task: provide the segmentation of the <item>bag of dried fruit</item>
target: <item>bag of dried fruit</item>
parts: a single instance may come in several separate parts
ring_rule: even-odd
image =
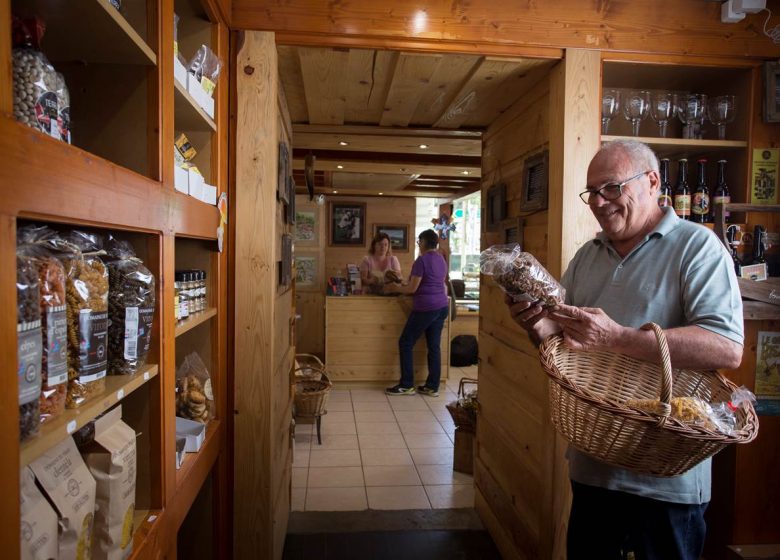
[[[155,306],[155,279],[153,275],[136,256],[132,244],[109,236],[106,262],[109,274],[109,318],[108,341],[108,374],[113,375],[133,375],[145,364],[150,344]]]
[[[480,266],[482,274],[491,275],[496,283],[509,295],[516,301],[527,301],[538,302],[543,305],[550,306],[563,303],[565,298],[565,290],[531,254],[523,251],[518,244],[492,246],[481,253],[480,258]]]

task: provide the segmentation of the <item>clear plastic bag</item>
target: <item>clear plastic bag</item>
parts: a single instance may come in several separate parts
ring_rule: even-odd
[[[17,364],[20,442],[38,433],[40,421],[39,412],[39,400],[41,385],[40,371],[41,367],[42,349],[38,274],[34,259],[17,254],[16,261],[17,321]]]
[[[58,113],[58,122],[60,137],[59,138],[71,145],[70,97],[70,95],[64,77],[61,73],[57,73],[57,85]]]
[[[207,424],[210,419],[214,418],[215,410],[215,405],[210,376],[207,368],[198,354],[194,352],[187,356],[176,372],[176,416]]]
[[[221,61],[208,46],[202,45],[188,65],[189,71],[198,80],[205,91],[211,96],[216,86],[216,84],[222,65]]]
[[[523,251],[518,244],[492,246],[481,253],[480,258],[480,268],[482,273],[493,277],[494,281],[510,296],[516,301],[525,301],[538,302],[546,306],[552,306],[563,303],[565,298],[565,290],[531,254]]]
[[[109,275],[109,317],[108,340],[108,373],[112,375],[133,375],[145,364],[149,348],[155,308],[155,278],[141,260],[136,257],[133,247],[128,242],[109,237],[107,264]]]
[[[65,408],[68,374],[67,348],[66,277],[63,265],[54,255],[56,232],[45,226],[28,225],[19,229],[17,233],[18,251],[33,259],[37,270],[39,282],[42,347],[40,410],[40,421],[45,422],[60,415]]]

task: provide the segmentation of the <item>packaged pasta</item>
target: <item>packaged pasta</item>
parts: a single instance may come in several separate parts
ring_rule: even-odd
[[[100,241],[95,235],[73,230],[60,245],[64,251],[60,256],[67,276],[66,291],[68,334],[68,386],[66,406],[75,409],[104,391],[107,368],[108,284],[108,271],[101,258],[102,252]]]
[[[18,250],[28,257],[32,258],[37,271],[39,283],[42,348],[40,407],[40,421],[45,422],[64,412],[68,377],[67,348],[66,285],[64,266],[54,255],[56,233],[48,227],[31,225],[20,228],[17,233]]]
[[[108,374],[135,374],[145,363],[150,344],[155,305],[155,280],[153,275],[136,256],[132,247],[128,242],[110,238],[108,244],[108,255],[106,260],[109,274]]]
[[[22,441],[38,433],[39,423],[39,399],[41,387],[41,379],[40,375],[42,354],[42,345],[39,297],[39,282],[34,259],[21,255],[16,256],[17,318],[17,364],[20,440]]]
[[[545,306],[552,306],[563,303],[565,298],[565,290],[531,254],[523,251],[518,244],[492,246],[481,253],[480,258],[481,273],[492,276],[501,289],[516,301],[526,301],[537,302]]]

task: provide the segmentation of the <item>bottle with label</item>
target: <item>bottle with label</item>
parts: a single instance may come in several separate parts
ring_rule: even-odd
[[[175,275],[174,290],[174,315],[177,322],[180,320],[180,284],[178,274]]]
[[[699,223],[706,223],[710,221],[710,202],[709,189],[706,180],[706,167],[707,161],[704,157],[697,161],[698,168],[697,177],[697,184],[692,197],[692,221]]]
[[[754,228],[753,243],[752,260],[751,264],[757,264],[766,263],[766,260],[764,256],[764,249],[766,241],[766,231],[763,225],[756,225]]]
[[[206,310],[206,300],[205,293],[206,295],[205,270],[198,270],[199,282],[199,306],[202,312]]]
[[[727,161],[724,159],[718,161],[717,183],[713,198],[713,216],[717,216],[716,209],[720,204],[726,204],[731,203],[730,192],[726,182],[726,167]],[[724,211],[724,219],[725,223],[729,223],[730,219],[730,211]]]
[[[677,216],[681,219],[689,220],[691,212],[691,196],[687,180],[687,159],[680,159],[678,162],[678,179],[676,189],[674,196],[674,206]]]
[[[661,182],[658,199],[658,203],[659,207],[673,207],[673,193],[671,184],[669,180],[669,170],[670,160],[665,158],[660,161],[660,178]]]
[[[190,314],[189,311],[189,293],[187,288],[187,284],[185,280],[185,276],[183,272],[177,272],[176,274],[180,287],[179,296],[180,310],[179,314],[180,320],[184,320],[188,318]]]
[[[203,295],[204,309],[208,307],[207,286],[207,274],[205,270],[204,271],[200,271],[202,272],[203,286]]]
[[[741,271],[742,263],[738,255],[737,248],[738,244],[737,235],[738,226],[731,225],[726,230],[726,235],[735,269],[736,276],[741,277]]]
[[[198,312],[197,303],[197,293],[195,277],[195,273],[192,270],[185,272],[185,281],[187,285],[189,305],[189,309],[190,315]]]

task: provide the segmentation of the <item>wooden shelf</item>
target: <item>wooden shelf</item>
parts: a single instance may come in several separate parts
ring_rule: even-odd
[[[632,140],[644,143],[655,149],[659,148],[687,150],[693,149],[698,150],[731,149],[743,149],[747,147],[747,141],[721,140],[689,139],[675,138],[620,136],[606,135],[602,135],[601,139],[605,142],[617,140]]]
[[[90,63],[147,65],[157,65],[157,57],[154,51],[128,22],[123,15],[106,0],[76,0],[65,2],[58,0],[26,0],[18,5],[18,13],[28,17],[37,15],[45,18],[46,30],[42,42],[42,47],[50,61],[84,61]],[[16,14],[17,6],[16,2],[14,6]]]
[[[158,374],[159,369],[156,364],[146,365],[143,370],[132,376],[118,375],[106,376],[106,388],[102,395],[91,400],[77,409],[68,409],[58,417],[41,425],[40,432],[37,436],[25,442],[20,445],[20,466],[25,466],[56,444],[110,408]]]
[[[185,88],[178,80],[174,79],[175,91],[174,107],[175,129],[186,133],[192,131],[217,132],[216,122],[203,110]]]
[[[204,323],[217,315],[217,308],[209,308],[192,316],[176,325],[175,332],[175,336],[177,337]]]
[[[162,524],[161,519],[163,512],[159,510],[137,509],[134,515],[133,551],[129,558],[132,560],[155,557],[156,553],[153,542],[155,534]]]
[[[202,472],[207,473],[211,468],[218,452],[220,428],[221,423],[219,419],[214,419],[206,425],[206,436],[203,444],[198,452],[194,453],[186,453],[180,469],[177,471],[176,481],[177,493],[180,492],[182,487],[191,483],[193,478],[198,478],[197,473]],[[195,486],[199,489],[203,480]]]

